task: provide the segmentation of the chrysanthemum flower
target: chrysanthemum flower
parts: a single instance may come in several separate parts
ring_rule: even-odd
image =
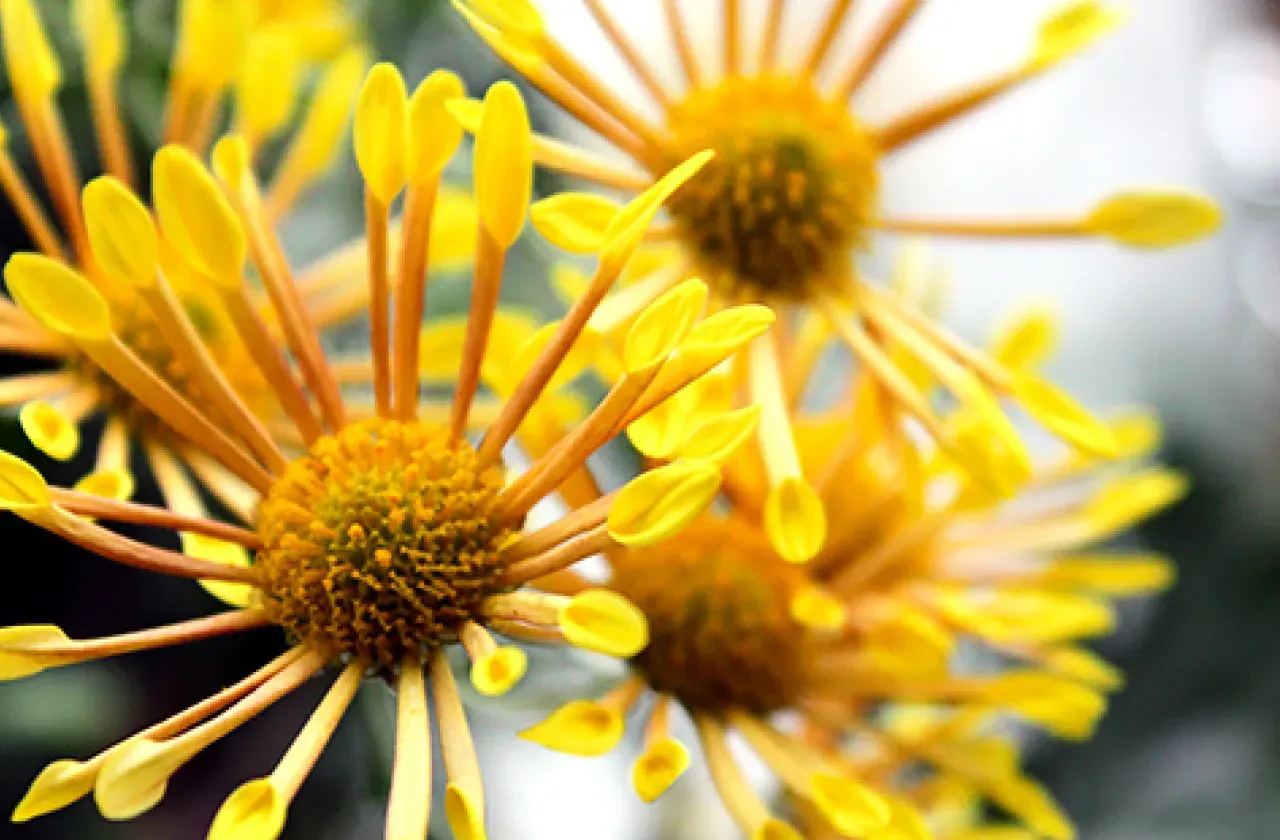
[[[345,135],[354,98],[367,64],[362,46],[349,43],[354,30],[337,8],[303,10],[300,4],[224,0],[185,0],[180,4],[177,36],[171,63],[163,139],[203,154],[229,105],[230,121],[254,157],[267,144],[282,144],[281,163],[264,198],[267,218],[282,220],[299,196],[327,170]],[[250,360],[250,353],[230,313],[202,277],[162,248],[171,297],[159,311],[136,285],[115,283],[95,256],[81,198],[81,177],[57,102],[64,73],[31,0],[6,0],[0,7],[5,62],[25,136],[56,213],[50,219],[8,147],[8,132],[0,128],[0,187],[42,254],[88,276],[110,303],[114,330],[123,344],[170,387],[198,406],[206,400],[204,375],[171,349],[173,320],[162,314],[175,305],[186,312],[212,361],[253,415],[267,422],[280,415],[269,385]],[[187,460],[203,481],[235,506],[236,488],[206,458],[186,458],[185,445],[126,388],[122,388],[87,354],[10,303],[0,301],[0,351],[25,355],[57,366],[0,380],[0,406],[21,406],[20,423],[35,446],[54,459],[68,460],[80,449],[80,423],[102,413],[108,418],[97,449],[96,468],[81,484],[87,491],[122,499],[130,497],[134,482],[128,468],[129,440],[140,441],[167,496],[197,498],[175,460]],[[77,0],[73,9],[102,168],[120,185],[141,187],[118,98],[128,39],[126,20],[115,0]],[[350,315],[350,307],[331,306],[332,285],[323,271],[300,282],[300,293],[317,328]],[[306,81],[319,74],[314,94],[302,114],[296,115]],[[85,196],[85,202],[112,200],[107,191],[99,190]]]
[[[690,764],[689,750],[670,734],[671,705],[682,705],[695,724],[705,760],[724,804],[745,835],[757,840],[848,837],[866,840],[985,837],[1068,839],[1073,831],[1046,791],[1018,771],[1017,742],[1005,724],[1012,717],[1072,740],[1088,737],[1120,675],[1079,643],[1113,629],[1113,600],[1161,589],[1172,577],[1166,560],[1146,553],[1099,553],[1094,546],[1180,498],[1185,480],[1172,471],[1137,465],[1155,447],[1159,427],[1144,413],[1111,422],[1117,458],[1106,460],[1070,452],[1037,467],[1017,499],[997,498],[940,450],[921,456],[887,414],[874,376],[862,375],[838,408],[820,413],[792,411],[789,421],[799,444],[795,468],[817,491],[830,525],[829,539],[811,563],[787,564],[767,539],[769,464],[748,446],[725,465],[723,510],[699,517],[669,544],[610,551],[610,588],[639,607],[649,620],[650,642],[632,661],[631,677],[600,701],[572,701],[523,735],[533,741],[574,755],[600,755],[619,743],[627,714],[647,692],[653,699],[632,778],[639,797],[653,802]],[[718,396],[729,377],[710,377],[679,397],[668,416],[652,415],[636,426],[654,458],[695,457],[716,430],[755,415],[755,406],[723,414]],[[1034,313],[1009,328],[983,363],[1008,374],[1034,367],[1051,344],[1052,322]],[[747,783],[726,744],[727,733],[736,731],[790,794],[802,832],[772,815]],[[1015,821],[992,834],[975,833],[986,801]],[[587,588],[586,580],[565,570],[556,577],[563,593]],[[752,346],[752,354],[773,354],[771,333]],[[957,414],[948,427],[956,431],[970,420]],[[761,428],[782,422],[763,413]],[[565,521],[593,510],[589,503]]]
[[[456,838],[484,838],[484,797],[474,751],[446,651],[459,644],[471,658],[471,680],[481,694],[502,694],[522,676],[526,656],[491,633],[537,642],[563,642],[615,656],[632,656],[648,641],[645,618],[616,592],[532,590],[550,568],[622,543],[651,545],[673,534],[705,508],[719,488],[719,466],[711,459],[677,461],[563,521],[525,531],[525,515],[535,502],[565,486],[592,486],[584,463],[599,446],[738,351],[773,322],[767,307],[745,306],[701,318],[706,287],[691,281],[656,299],[635,322],[625,347],[623,376],[600,405],[566,434],[549,439],[551,392],[585,365],[576,342],[600,300],[629,261],[661,203],[709,159],[704,153],[680,165],[622,211],[603,251],[591,290],[565,319],[511,350],[493,329],[504,258],[524,226],[532,180],[531,138],[524,104],[511,84],[497,84],[486,97],[475,149],[475,187],[480,215],[475,276],[451,403],[419,407],[419,340],[428,236],[441,170],[463,133],[446,109],[463,90],[452,74],[434,73],[410,99],[398,71],[380,64],[369,73],[358,99],[353,139],[367,194],[367,260],[376,412],[354,419],[293,289],[269,228],[242,137],[223,138],[212,155],[220,183],[185,148],[166,146],[153,162],[154,216],[120,181],[105,176],[86,187],[84,217],[95,266],[172,321],[168,347],[203,383],[199,406],[158,376],[122,341],[110,303],[92,279],[48,255],[16,254],[4,269],[7,286],[24,313],[74,346],[167,428],[254,490],[246,527],[48,485],[32,466],[0,453],[0,506],[107,559],[147,570],[206,581],[237,609],[173,625],[91,640],[74,639],[53,625],[0,629],[0,679],[12,679],[53,667],[273,625],[286,631],[290,649],[231,687],[87,760],[56,761],[40,774],[12,816],[21,822],[65,806],[93,790],[100,810],[114,820],[141,814],[161,800],[169,777],[191,758],[331,664],[340,675],[274,771],[235,790],[212,822],[211,838],[275,838],[289,804],[366,674],[381,676],[398,686],[398,731],[387,837],[423,838],[430,802],[430,730],[424,679],[430,680],[448,781],[446,812]],[[258,421],[213,364],[168,284],[166,252],[200,277],[224,303],[250,359],[293,421],[304,451],[292,457]],[[194,557],[141,543],[106,529],[99,521],[150,524],[234,550]],[[245,261],[251,253],[285,338],[278,344],[246,297]],[[508,439],[527,432],[534,463],[519,477],[508,478],[500,455]],[[402,192],[406,206],[398,268],[391,268],[388,216]],[[485,408],[490,418],[476,447],[466,438]],[[497,403],[478,391],[482,376],[508,397]]]
[[[1021,64],[993,78],[906,111],[880,126],[864,122],[849,103],[923,5],[922,0],[894,0],[852,55],[836,56],[836,38],[856,4],[843,0],[827,2],[819,29],[800,56],[780,55],[781,32],[788,24],[786,0],[770,0],[756,39],[739,0],[722,0],[722,62],[711,63],[702,50],[706,34],[689,31],[677,0],[661,3],[680,68],[659,73],[601,0],[584,0],[589,13],[663,116],[656,122],[613,92],[545,26],[533,0],[453,0],[473,28],[509,64],[600,137],[630,158],[634,166],[615,163],[558,140],[540,137],[535,147],[539,163],[616,191],[642,190],[674,162],[703,147],[716,150],[717,158],[666,206],[668,222],[650,237],[658,253],[634,286],[609,305],[615,324],[691,271],[709,281],[717,306],[752,300],[804,319],[828,319],[865,369],[893,399],[893,411],[924,430],[990,487],[1008,496],[1026,476],[1027,460],[992,399],[1010,397],[1075,447],[1101,453],[1111,446],[1061,414],[1065,407],[1039,384],[995,379],[970,360],[970,348],[942,333],[903,302],[885,294],[858,271],[857,259],[878,231],[986,238],[1102,237],[1136,249],[1170,247],[1202,237],[1217,227],[1219,212],[1209,200],[1182,191],[1140,190],[1115,194],[1090,210],[1054,218],[903,218],[880,204],[880,164],[933,130],[976,109],[1057,66],[1115,28],[1123,14],[1098,0],[1074,1],[1046,19]],[[762,441],[770,468],[767,530],[775,548],[790,560],[807,560],[820,549],[825,525],[815,489],[794,471],[795,442],[786,428]],[[603,196],[566,194],[540,207],[533,220],[546,235],[569,249],[593,251],[616,206]],[[915,361],[935,369],[954,400],[971,407],[978,421],[961,440],[950,436],[899,365],[882,351],[880,336],[893,334]],[[785,339],[776,352],[755,355],[750,379],[770,379],[793,353]],[[765,412],[785,416],[772,391],[756,394]],[[678,89],[659,80],[674,76],[684,79]]]

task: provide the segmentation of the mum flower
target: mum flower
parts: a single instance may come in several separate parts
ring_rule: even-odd
[[[8,148],[9,132],[0,126],[0,187],[42,255],[87,275],[110,303],[112,327],[122,343],[170,387],[196,404],[208,399],[206,375],[172,350],[170,333],[177,324],[165,314],[173,305],[186,312],[212,362],[255,417],[267,421],[280,415],[271,389],[254,365],[229,312],[203,279],[166,248],[161,250],[170,296],[156,310],[157,292],[135,278],[120,282],[108,272],[94,239],[86,214],[110,215],[118,190],[97,188],[81,194],[82,181],[57,100],[64,73],[31,0],[6,0],[0,7],[5,61],[25,136],[52,201],[57,220],[49,218]],[[232,122],[252,157],[267,143],[285,143],[282,161],[264,198],[266,217],[274,222],[285,218],[297,198],[328,169],[346,132],[351,106],[367,64],[362,47],[351,45],[326,64],[295,132],[290,130],[314,63],[311,57],[319,31],[327,32],[331,50],[349,41],[353,32],[345,16],[284,9],[298,5],[237,0],[185,0],[181,4],[171,65],[163,139],[203,154],[229,102]],[[237,488],[209,461],[185,450],[186,444],[74,343],[7,302],[0,302],[0,351],[23,354],[56,367],[0,379],[0,406],[21,406],[20,423],[35,446],[57,460],[68,460],[81,448],[80,423],[100,413],[107,417],[93,472],[81,482],[87,491],[123,499],[131,495],[134,482],[128,467],[129,440],[139,440],[168,496],[197,497],[175,459],[187,460],[202,480],[235,506]],[[73,8],[101,165],[118,186],[139,184],[118,95],[128,39],[125,17],[114,0],[77,0]],[[332,287],[322,275],[302,280],[299,293],[319,328],[349,315],[350,308],[329,305]]]
[[[630,546],[606,552],[613,572],[607,588],[640,607],[649,622],[650,644],[631,659],[631,676],[602,699],[570,702],[522,737],[569,754],[595,756],[613,749],[623,734],[625,716],[650,694],[643,748],[631,771],[636,793],[647,802],[660,797],[691,763],[689,749],[671,735],[672,705],[682,706],[696,725],[701,751],[724,805],[745,835],[756,840],[847,837],[868,840],[985,837],[1070,839],[1073,829],[1046,792],[1019,771],[1017,742],[1006,725],[1011,717],[1070,740],[1088,738],[1105,706],[1104,693],[1120,685],[1120,674],[1080,644],[1114,628],[1113,600],[1160,590],[1173,574],[1165,559],[1145,553],[1099,552],[1094,546],[1180,498],[1186,486],[1180,474],[1137,464],[1155,448],[1159,428],[1140,412],[1110,421],[1116,448],[1110,460],[1068,451],[1036,467],[1019,495],[1010,501],[994,495],[939,449],[920,455],[890,419],[875,376],[862,373],[837,409],[790,413],[798,444],[797,470],[817,491],[831,529],[826,543],[810,564],[787,564],[767,539],[769,464],[748,446],[726,460],[722,506],[693,521],[676,540],[654,548]],[[666,417],[652,415],[637,426],[652,458],[716,457],[759,421],[761,429],[774,421],[754,406],[725,412],[730,376],[713,376],[679,396]],[[1035,366],[1051,345],[1051,319],[1033,312],[1006,330],[984,362],[1007,373]],[[789,793],[800,830],[771,813],[746,781],[728,746],[728,734],[735,731]],[[978,830],[986,802],[1015,821],[990,835]],[[569,570],[556,572],[561,593],[587,590],[586,580]],[[751,353],[769,354],[772,333],[753,345]],[[971,420],[959,412],[947,425],[957,431]]]
[[[893,399],[893,411],[927,433],[991,488],[1009,496],[1023,477],[1025,457],[994,457],[1010,443],[992,444],[1006,432],[991,397],[1012,397],[1046,425],[1085,451],[1106,450],[1107,441],[1077,437],[1041,390],[1019,391],[1012,382],[994,381],[970,361],[971,349],[943,334],[911,307],[883,292],[861,275],[856,262],[878,231],[981,238],[1103,238],[1134,248],[1164,248],[1198,239],[1218,227],[1219,211],[1207,199],[1178,190],[1128,190],[1103,200],[1090,210],[1051,218],[915,218],[896,215],[880,203],[880,166],[912,142],[1051,70],[1111,31],[1123,19],[1119,10],[1096,0],[1073,1],[1044,20],[1021,64],[877,125],[864,122],[849,103],[923,6],[922,0],[893,0],[850,55],[837,56],[836,39],[856,3],[838,0],[825,4],[818,30],[798,56],[781,56],[781,35],[788,19],[786,0],[771,0],[755,38],[740,0],[723,0],[720,36],[723,60],[713,64],[683,19],[678,0],[661,3],[679,68],[660,74],[601,0],[584,0],[585,8],[662,115],[657,122],[617,95],[548,30],[532,0],[453,0],[468,22],[505,61],[635,165],[622,165],[552,138],[537,138],[534,155],[540,164],[619,192],[642,190],[673,162],[704,148],[716,150],[715,160],[666,205],[667,223],[651,231],[655,252],[633,287],[613,301],[601,328],[616,324],[691,271],[709,281],[716,306],[754,300],[803,320],[829,320],[861,364]],[[789,559],[807,560],[821,547],[824,524],[815,489],[791,468],[796,459],[793,435],[784,429],[762,441],[770,464],[769,534],[775,548]],[[603,195],[565,194],[539,205],[532,219],[543,233],[570,250],[592,252],[617,207]],[[961,441],[947,435],[900,365],[882,351],[880,337],[893,333],[911,357],[947,371],[944,383],[952,397],[988,419]],[[774,353],[753,354],[751,380],[772,377],[792,352],[784,340]],[[768,415],[787,416],[764,390],[755,397]],[[672,74],[683,78],[679,89],[658,80]]]
[[[524,225],[532,179],[531,140],[525,107],[514,87],[501,82],[487,93],[475,150],[475,186],[480,214],[476,270],[451,403],[419,406],[419,344],[427,241],[441,170],[463,133],[445,111],[462,87],[448,72],[429,76],[410,99],[398,70],[377,64],[363,83],[356,110],[354,148],[366,185],[368,278],[376,409],[370,417],[351,417],[269,231],[243,137],[223,138],[213,152],[215,178],[191,152],[173,145],[158,152],[153,169],[156,217],[119,181],[106,176],[86,187],[84,212],[95,264],[173,322],[169,349],[202,378],[199,406],[155,373],[121,340],[109,301],[90,278],[48,255],[18,254],[4,268],[7,287],[26,315],[65,338],[176,435],[252,489],[244,526],[47,485],[35,469],[9,453],[0,454],[0,507],[117,563],[206,582],[235,609],[177,624],[91,640],[74,639],[52,625],[0,629],[0,678],[12,679],[59,666],[270,626],[284,629],[290,649],[234,685],[86,760],[56,761],[41,773],[12,815],[20,822],[68,805],[92,790],[101,812],[113,820],[132,817],[157,805],[171,776],[194,756],[331,664],[339,676],[275,769],[232,793],[213,820],[210,837],[220,840],[276,837],[289,804],[366,675],[382,676],[398,688],[397,741],[386,836],[423,838],[430,808],[430,729],[425,680],[430,680],[448,784],[445,812],[457,838],[484,838],[484,797],[476,757],[446,651],[460,645],[471,659],[471,680],[481,694],[503,694],[523,675],[526,656],[492,636],[568,644],[615,656],[633,656],[648,641],[645,619],[626,599],[604,589],[566,595],[532,590],[547,568],[626,541],[652,545],[676,532],[708,504],[719,485],[718,467],[707,461],[679,461],[622,488],[587,514],[532,530],[523,526],[530,506],[565,485],[589,483],[585,459],[604,442],[738,351],[772,323],[768,309],[748,305],[701,318],[705,287],[690,283],[658,298],[636,319],[624,352],[625,372],[606,398],[567,434],[551,439],[544,435],[557,406],[550,393],[582,366],[577,341],[598,302],[628,262],[658,206],[709,159],[704,153],[680,165],[623,211],[603,251],[592,288],[562,322],[534,332],[513,352],[493,325],[505,255]],[[257,421],[206,354],[191,320],[174,302],[162,253],[168,249],[218,294],[261,377],[288,413],[303,451],[292,455]],[[168,528],[209,547],[191,556],[127,539],[98,522],[132,522]],[[243,271],[251,254],[285,338],[278,344],[247,297]],[[527,431],[535,461],[526,473],[509,479],[500,456],[506,441]],[[398,268],[391,268],[388,212],[403,192],[406,206]],[[483,377],[510,395],[496,404],[478,389]],[[465,433],[479,424],[484,437],[473,447]]]

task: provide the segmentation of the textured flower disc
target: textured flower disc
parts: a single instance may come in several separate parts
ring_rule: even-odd
[[[500,466],[478,471],[475,452],[465,440],[453,440],[446,426],[371,419],[319,440],[306,455],[293,462],[262,504],[259,531],[266,545],[256,558],[264,573],[265,609],[296,639],[339,654],[363,658],[390,672],[410,653],[428,652],[456,639],[464,623],[478,617],[480,600],[494,592],[500,552],[513,537],[512,527],[491,525],[489,514],[503,481]]]
[[[707,147],[716,151],[716,158],[673,199],[670,208],[680,235],[699,260],[699,269],[729,298],[760,298],[809,299],[817,288],[840,289],[850,270],[850,251],[865,244],[877,201],[877,152],[870,136],[843,105],[822,99],[805,80],[771,75],[755,77],[729,77],[713,87],[696,89],[668,114],[668,125],[674,137],[674,160]]]
[[[810,633],[791,616],[791,596],[805,584],[804,571],[780,561],[760,532],[721,519],[703,518],[687,529],[679,539],[653,548],[632,551],[617,567],[612,587],[636,604],[649,617],[650,645],[633,660],[656,691],[673,695],[690,709],[716,713],[735,709],[764,714],[794,705],[806,683],[804,678],[814,650]]]

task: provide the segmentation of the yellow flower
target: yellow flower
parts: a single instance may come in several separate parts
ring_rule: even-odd
[[[1180,190],[1126,190],[1103,200],[1090,210],[1045,218],[921,218],[900,216],[881,204],[880,165],[921,137],[1057,66],[1121,24],[1121,10],[1099,0],[1073,0],[1045,19],[1021,62],[998,75],[877,124],[863,120],[851,100],[925,4],[920,0],[893,0],[846,56],[835,46],[855,3],[839,0],[822,3],[818,29],[796,55],[782,55],[780,32],[795,28],[786,0],[772,0],[755,27],[739,0],[724,0],[716,45],[686,25],[678,0],[661,3],[677,66],[656,68],[601,0],[586,0],[591,22],[604,33],[648,98],[632,103],[614,93],[545,26],[534,0],[453,0],[470,25],[506,62],[631,161],[619,164],[552,138],[535,139],[537,162],[616,192],[640,191],[673,163],[700,149],[713,149],[718,155],[689,186],[666,203],[666,223],[651,230],[649,268],[606,306],[602,325],[623,328],[645,302],[691,272],[708,280],[715,307],[751,300],[803,319],[827,320],[853,356],[879,383],[899,418],[933,437],[994,491],[1009,496],[1026,477],[1027,463],[993,400],[1008,397],[1033,405],[1033,415],[1049,429],[1084,451],[1106,449],[1107,441],[1085,436],[1070,420],[1071,408],[1033,386],[1027,391],[974,363],[969,345],[940,330],[923,313],[877,287],[856,265],[878,231],[984,238],[1105,238],[1135,248],[1170,247],[1206,236],[1220,224],[1214,203]],[[770,472],[769,535],[776,550],[792,561],[809,560],[821,546],[823,525],[814,487],[795,472],[794,436],[771,380],[788,359],[764,350],[749,361],[753,399],[764,411],[761,443]],[[571,250],[594,252],[617,206],[599,195],[564,195],[536,207],[533,222],[549,239]],[[945,386],[954,401],[970,407],[975,423],[958,438],[948,434],[908,371],[922,367]],[[900,358],[889,358],[882,349],[884,335],[893,335],[903,346]]]
[[[835,407],[816,412],[786,409],[798,443],[794,474],[814,486],[828,526],[827,540],[810,563],[788,563],[769,541],[771,463],[741,439],[775,421],[754,407],[729,411],[736,392],[731,373],[716,371],[628,430],[649,459],[722,463],[724,510],[698,517],[675,540],[653,548],[633,545],[607,552],[613,572],[607,586],[639,607],[649,621],[650,644],[632,659],[632,677],[602,700],[573,702],[524,734],[530,740],[571,754],[598,755],[619,742],[626,712],[648,691],[655,697],[632,779],[638,795],[647,802],[660,796],[690,764],[689,751],[669,733],[670,703],[682,704],[697,726],[703,754],[727,809],[750,838],[948,838],[975,828],[984,798],[1017,819],[1032,835],[1067,840],[1072,830],[1046,792],[1018,771],[1017,750],[1001,720],[1015,717],[1066,739],[1087,739],[1121,677],[1081,644],[1113,629],[1113,600],[1161,590],[1173,571],[1163,558],[1142,553],[1104,553],[1092,547],[1179,499],[1186,481],[1173,471],[1137,465],[1157,446],[1158,428],[1146,413],[1123,416],[1105,424],[1114,442],[1110,460],[1072,452],[1035,467],[1015,499],[998,498],[935,446],[918,450],[894,421],[876,376],[863,372]],[[738,731],[796,801],[802,832],[772,817],[745,782],[724,745],[727,729]],[[1052,347],[1053,322],[1033,311],[1004,330],[982,364],[1007,377],[1016,361],[1025,377]],[[570,569],[556,574],[561,593],[574,593],[588,585]],[[786,353],[797,387],[811,380],[800,353]],[[565,521],[573,522],[602,503],[587,498]],[[754,344],[750,352],[771,352],[772,332]],[[631,482],[659,481],[670,465]],[[902,348],[892,336],[883,348],[891,356]],[[956,412],[950,426],[970,423],[968,414]],[[972,667],[976,650],[985,650],[986,665]]]
[[[504,257],[524,224],[532,176],[531,139],[524,105],[512,84],[495,84],[484,101],[475,154],[479,249],[470,309],[460,335],[452,324],[420,333],[425,269],[442,168],[463,134],[447,110],[462,91],[457,77],[438,71],[409,96],[398,70],[378,64],[364,81],[356,106],[354,150],[367,185],[365,267],[373,328],[370,357],[376,402],[371,412],[345,399],[278,251],[243,137],[223,137],[213,151],[215,178],[189,149],[166,145],[154,161],[154,215],[118,180],[95,180],[84,191],[94,266],[114,281],[131,284],[147,305],[167,307],[169,349],[202,384],[199,393],[184,393],[153,371],[122,339],[111,303],[89,276],[46,254],[15,254],[4,269],[7,286],[23,313],[77,350],[166,430],[243,486],[243,525],[209,521],[183,496],[164,509],[48,485],[33,466],[0,452],[0,507],[112,561],[203,582],[235,609],[173,625],[93,640],[72,639],[54,625],[0,628],[0,680],[59,666],[268,626],[283,628],[291,647],[242,681],[90,758],[54,762],[40,774],[12,816],[24,822],[93,793],[101,812],[115,820],[139,815],[161,800],[169,778],[189,759],[331,664],[340,674],[273,772],[232,792],[213,820],[212,839],[276,838],[292,799],[366,675],[382,676],[398,685],[397,745],[386,836],[400,840],[424,837],[429,814],[430,728],[425,681],[430,679],[448,786],[444,809],[457,838],[485,837],[485,808],[479,768],[446,651],[460,646],[471,660],[471,681],[482,695],[502,694],[525,673],[525,654],[492,636],[571,645],[617,657],[631,657],[648,642],[645,618],[625,598],[604,589],[563,594],[539,583],[555,570],[600,550],[665,540],[702,512],[720,487],[715,463],[677,461],[565,520],[526,530],[525,517],[534,502],[559,491],[573,499],[594,488],[586,458],[629,423],[696,381],[764,331],[773,319],[764,307],[744,306],[702,318],[683,291],[658,297],[637,318],[626,343],[625,369],[608,396],[567,434],[552,433],[568,414],[555,389],[585,366],[578,343],[598,302],[627,264],[659,203],[707,162],[704,154],[680,165],[625,211],[628,221],[612,231],[591,294],[550,330],[523,329],[520,319],[495,317]],[[196,275],[225,308],[252,364],[293,427],[279,436],[257,420],[217,368],[166,280],[172,262]],[[453,399],[445,405],[419,404],[419,351],[429,346],[452,373]],[[185,554],[120,537],[99,522],[140,522],[180,533]],[[246,295],[245,262],[251,256],[283,338],[277,339]],[[508,479],[500,455],[514,435],[536,459],[528,472]],[[405,193],[397,263],[390,262],[389,206]],[[484,380],[502,401],[479,390]]]
[[[48,218],[0,135],[0,187],[43,255],[83,273],[109,302],[113,328],[123,345],[177,393],[197,403],[228,400],[201,365],[191,365],[189,336],[177,335],[173,306],[185,311],[214,367],[254,418],[273,428],[285,418],[237,323],[237,316],[201,274],[175,255],[168,239],[156,241],[145,213],[139,212],[128,188],[149,179],[138,177],[117,96],[126,62],[127,33],[123,11],[114,0],[77,0],[73,8],[101,162],[110,179],[98,179],[83,190],[57,102],[63,72],[31,0],[7,0],[0,9],[5,61],[25,133],[52,201],[57,220]],[[298,197],[326,172],[347,132],[352,103],[366,68],[366,56],[338,7],[238,0],[183,0],[173,53],[164,140],[204,155],[229,103],[231,122],[251,157],[266,143],[284,143],[283,159],[263,197],[263,217],[275,223],[288,214]],[[67,460],[79,450],[81,421],[105,413],[105,431],[97,445],[96,467],[80,488],[123,500],[131,495],[135,483],[128,467],[130,441],[139,441],[169,501],[199,508],[199,497],[180,461],[235,510],[243,505],[244,487],[174,434],[127,388],[122,388],[87,354],[7,301],[0,301],[0,350],[29,356],[53,368],[0,379],[0,406],[20,408],[20,423],[35,446],[54,459]],[[297,273],[297,294],[312,325],[322,329],[361,310],[368,293],[361,274],[342,266],[343,252]],[[446,235],[474,226],[474,204],[460,192],[441,192],[437,222]],[[323,16],[332,32],[345,32],[333,61],[317,65],[303,45]],[[149,236],[153,251],[142,268],[112,266],[117,237],[141,254],[136,238]],[[446,263],[468,258],[466,248],[437,248]],[[248,291],[254,312],[267,309],[261,289]],[[315,93],[303,107],[305,82],[318,74]],[[163,269],[164,283],[153,282],[156,264]],[[255,244],[278,248],[273,237]]]

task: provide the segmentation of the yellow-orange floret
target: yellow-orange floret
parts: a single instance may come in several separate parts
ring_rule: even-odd
[[[390,672],[409,654],[424,655],[457,638],[464,624],[477,617],[481,599],[495,592],[500,552],[513,539],[513,523],[494,524],[489,515],[503,483],[501,465],[479,470],[473,448],[463,439],[453,439],[447,427],[434,423],[368,420],[317,441],[308,454],[294,461],[262,503],[259,530],[265,544],[256,561],[263,573],[264,606],[271,618],[298,640],[339,655],[358,657]]]

